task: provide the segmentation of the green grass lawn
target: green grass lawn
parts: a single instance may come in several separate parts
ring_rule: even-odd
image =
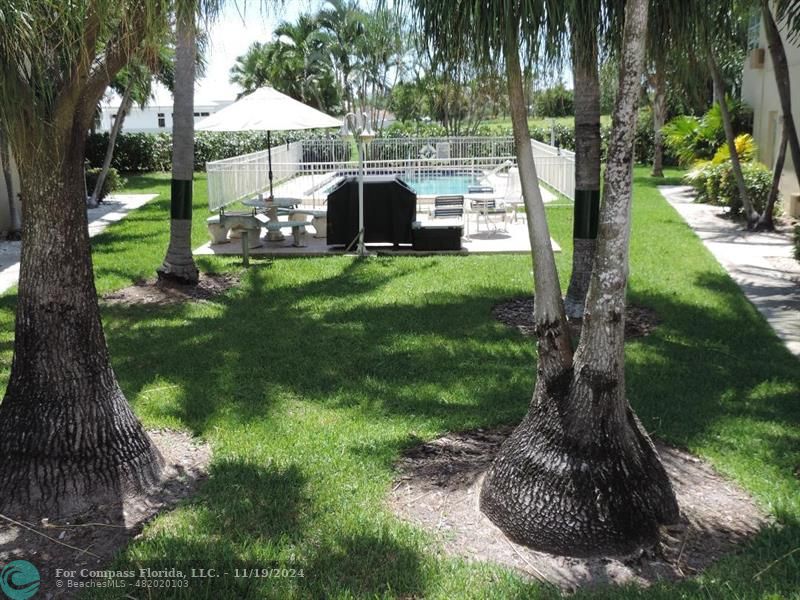
[[[152,522],[118,560],[120,566],[135,562],[189,560],[202,567],[281,563],[303,570],[305,578],[215,580],[183,592],[153,590],[153,596],[186,598],[299,597],[556,598],[555,590],[525,581],[506,569],[444,557],[432,536],[392,516],[384,501],[393,479],[392,465],[403,449],[446,432],[519,421],[532,392],[535,361],[534,342],[493,320],[489,310],[498,301],[532,292],[530,256],[497,256],[352,259],[348,257],[255,261],[237,288],[211,302],[165,307],[104,306],[103,315],[113,361],[123,389],[145,426],[187,429],[208,441],[215,451],[210,478],[196,497]],[[751,492],[777,522],[743,549],[691,581],[647,589],[617,588],[578,593],[576,597],[633,598],[800,598],[800,552],[783,557],[800,546],[800,482],[794,472],[800,464],[800,382],[797,362],[657,190],[645,167],[636,170],[630,300],[654,308],[664,321],[651,336],[630,343],[626,350],[628,395],[646,427],[657,436],[707,458]],[[103,293],[152,275],[167,248],[169,179],[164,175],[129,177],[128,192],[159,192],[159,198],[92,240],[98,288]],[[564,287],[567,283],[571,249],[571,209],[548,208],[552,235],[564,250],[557,259]],[[14,295],[0,297],[0,387],[4,386],[10,368]],[[205,176],[198,176],[195,191],[194,246],[205,242]],[[202,257],[198,264],[205,271],[240,271],[239,260]]]

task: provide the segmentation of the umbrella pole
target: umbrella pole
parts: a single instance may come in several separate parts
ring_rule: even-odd
[[[267,132],[268,154],[268,170],[269,186],[270,192],[269,197],[273,199],[273,176],[271,154],[271,135],[269,129]]]

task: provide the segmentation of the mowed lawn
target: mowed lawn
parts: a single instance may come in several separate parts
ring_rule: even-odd
[[[445,557],[433,536],[395,518],[384,503],[393,481],[393,463],[404,449],[449,431],[517,422],[525,412],[535,377],[534,341],[494,321],[490,313],[495,303],[532,292],[530,255],[354,259],[346,257],[257,261],[245,272],[235,259],[200,258],[201,270],[242,272],[242,285],[211,301],[170,307],[104,306],[105,329],[122,388],[147,428],[183,428],[208,441],[215,451],[209,479],[195,497],[151,523],[117,561],[117,565],[188,562],[200,568],[285,565],[303,571],[304,577],[268,579],[211,578],[186,590],[150,590],[153,597],[210,598],[540,598],[558,597],[557,590],[524,580],[506,569]],[[632,598],[800,598],[800,533],[800,366],[657,190],[644,168],[636,170],[630,300],[653,308],[663,321],[651,336],[630,343],[626,350],[628,396],[646,427],[658,437],[704,457],[751,492],[777,522],[745,547],[693,580],[646,589],[612,588],[577,593],[577,597]],[[130,177],[127,192],[159,192],[160,197],[92,240],[99,292],[106,292],[152,275],[167,248],[169,176]],[[571,209],[549,208],[551,232],[564,251],[557,256],[563,287],[567,285],[571,248]],[[10,370],[14,295],[0,296],[0,386],[4,386]],[[194,246],[205,243],[206,189],[202,174],[195,186]]]

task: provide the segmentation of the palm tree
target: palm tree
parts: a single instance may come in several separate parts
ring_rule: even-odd
[[[442,0],[413,0],[413,4],[427,35],[443,48],[468,47],[473,61],[495,60],[502,54],[508,78],[509,102],[533,254],[535,293],[534,318],[538,344],[537,378],[528,414],[502,447],[483,484],[480,498],[482,511],[512,539],[542,550],[567,554],[624,552],[657,539],[659,525],[677,521],[678,509],[671,485],[652,443],[630,407],[625,394],[623,337],[631,202],[633,136],[643,66],[648,6],[646,0],[627,0],[625,7],[625,24],[620,63],[620,82],[606,172],[605,198],[599,216],[599,236],[581,336],[577,350],[573,353],[544,209],[531,150],[519,49],[536,50],[545,12],[558,15],[564,3],[553,1],[513,3],[462,3],[455,11],[451,2]]]
[[[8,200],[9,214],[9,224],[8,239],[15,239],[19,237],[20,225],[14,194],[14,187],[12,178],[11,157],[10,143],[4,130],[0,122],[0,168],[4,179],[6,196]]]
[[[35,0],[0,0],[3,23],[0,34],[0,127],[7,132],[21,178],[23,243],[17,301],[13,362],[6,392],[0,407],[0,475],[0,513],[56,516],[98,504],[118,502],[125,495],[151,487],[161,476],[163,460],[130,409],[111,366],[100,317],[90,251],[83,172],[84,144],[100,99],[112,79],[150,37],[159,37],[167,24],[168,2],[159,0],[125,3],[114,0],[76,0],[65,7],[62,2]]]
[[[599,59],[598,52],[598,30],[601,24],[601,0],[581,0],[570,5],[569,21],[574,87],[575,139],[575,188],[572,271],[565,301],[566,315],[571,319],[583,319],[585,300],[589,286],[596,245],[597,228],[600,200],[600,179],[601,157]],[[558,40],[556,31],[549,36]]]
[[[319,13],[317,17],[321,27],[330,33],[334,38],[334,42],[329,45],[329,50],[336,73],[336,78],[343,97],[345,111],[354,111],[354,94],[351,87],[351,73],[353,69],[353,50],[360,37],[364,35],[366,14],[359,6],[358,0],[328,0],[325,7]]]
[[[196,21],[198,13],[210,15],[216,14],[219,5],[213,0],[207,0],[202,4],[197,0],[184,0],[176,3],[175,20],[176,41],[175,52],[175,86],[173,94],[173,148],[171,194],[170,240],[164,261],[157,270],[158,280],[171,280],[187,284],[198,284],[199,272],[193,258],[191,244],[194,159],[194,90],[197,53],[197,36]]]
[[[783,123],[787,138],[797,179],[800,185],[800,144],[794,122],[791,98],[791,84],[787,58],[776,20],[770,8],[769,0],[760,0],[763,22],[774,69],[773,69],[783,114]],[[781,0],[777,3],[778,14],[787,19],[787,25],[791,25],[790,17],[793,4],[785,0]],[[794,10],[800,12],[795,3]]]
[[[152,94],[152,86],[154,79],[170,87],[174,76],[172,50],[167,44],[162,43],[155,47],[140,52],[130,65],[118,74],[111,86],[121,97],[120,107],[116,115],[110,132],[104,160],[93,191],[88,200],[88,206],[92,208],[98,205],[101,193],[112,161],[117,138],[122,129],[124,121],[135,101],[143,109]]]
[[[238,57],[235,64],[230,71],[230,82],[239,85],[243,90],[242,95],[246,95],[266,85],[270,84],[270,69],[271,63],[270,58],[267,52],[267,46],[259,42],[254,42],[248,49],[244,55]]]

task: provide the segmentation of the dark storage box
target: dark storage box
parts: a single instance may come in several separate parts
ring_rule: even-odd
[[[416,192],[396,176],[365,176],[363,182],[365,243],[377,243],[408,244],[412,243],[411,225],[416,216]],[[341,181],[329,194],[327,200],[327,243],[334,246],[351,244],[358,232],[358,216],[359,210],[358,187],[358,177],[348,177]]]
[[[456,251],[461,250],[461,240],[463,232],[462,226],[452,225],[447,225],[435,226],[428,225],[424,226],[416,226],[412,227],[412,246],[413,250],[426,251]]]

